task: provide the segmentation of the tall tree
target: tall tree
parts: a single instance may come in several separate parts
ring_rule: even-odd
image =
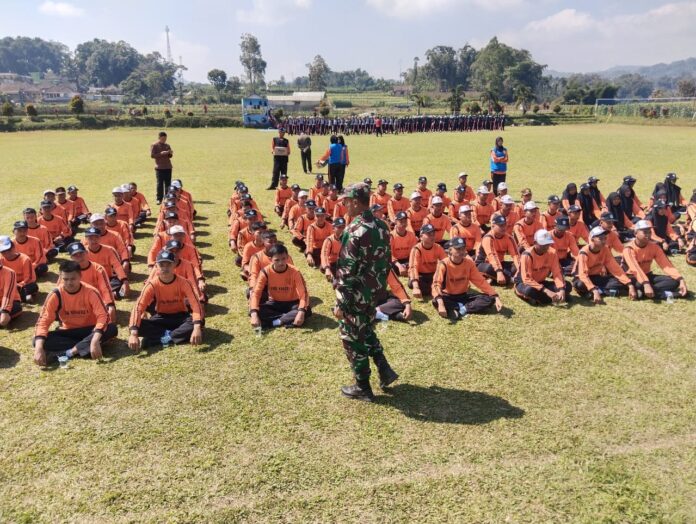
[[[681,97],[696,97],[696,82],[693,78],[679,80],[677,84],[678,94]]]
[[[261,52],[261,48],[257,38],[253,34],[245,33],[241,36],[240,51],[241,49],[240,62],[244,69],[249,85],[251,92],[255,91],[257,84],[263,83],[267,64],[263,58]]]
[[[456,51],[452,47],[440,45],[426,51],[425,55],[427,62],[422,68],[423,74],[436,83],[436,84],[442,92],[455,86],[457,70],[456,57]]]
[[[317,91],[325,90],[327,84],[326,80],[330,70],[326,62],[321,55],[316,55],[311,64],[307,64],[309,71],[308,75],[309,79],[309,84],[310,90]]]
[[[225,89],[227,80],[227,76],[224,70],[218,69],[213,69],[208,72],[207,77],[209,81],[214,87],[218,94],[219,99],[221,94],[224,89]]]
[[[82,43],[77,46],[75,52],[75,62],[80,72],[86,79],[89,85],[100,87],[106,87],[110,85],[117,85],[128,77],[141,64],[143,57],[137,50],[124,41],[110,42],[103,40],[95,39],[91,41]]]
[[[471,67],[475,61],[477,56],[477,51],[467,43],[462,48],[457,51],[456,60],[456,75],[457,83],[462,85],[465,89],[470,86],[471,74]]]
[[[450,110],[455,114],[459,114],[462,105],[464,100],[464,88],[461,84],[453,88],[450,95],[447,100],[450,106]]]
[[[26,75],[37,72],[44,73],[50,70],[57,74],[62,70],[64,62],[70,53],[66,45],[56,42],[45,41],[39,38],[19,37],[5,37],[0,40],[0,71]]]

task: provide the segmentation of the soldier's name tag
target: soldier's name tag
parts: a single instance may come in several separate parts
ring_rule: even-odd
[[[288,156],[288,147],[276,146],[274,149],[274,155],[279,156]]]

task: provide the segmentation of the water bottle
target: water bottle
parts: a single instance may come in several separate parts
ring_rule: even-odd
[[[170,330],[166,330],[164,334],[161,338],[160,340],[163,347],[167,347],[167,346],[171,345],[172,341],[171,332]]]
[[[614,289],[609,289],[608,292],[607,296],[611,298],[616,298],[618,295],[618,290]]]
[[[667,304],[674,304],[674,296],[673,292],[669,291],[665,291],[664,294],[665,296],[665,300]]]
[[[262,327],[260,326],[254,328],[254,335],[258,338],[262,337],[263,333]]]
[[[465,317],[467,314],[466,306],[462,303],[458,303],[458,311],[461,318]]]

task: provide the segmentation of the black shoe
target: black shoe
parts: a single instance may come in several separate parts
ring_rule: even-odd
[[[399,375],[391,367],[383,353],[381,353],[372,358],[377,366],[380,383],[380,388],[385,389],[399,378]]]
[[[156,203],[158,206],[161,205],[161,200],[157,200]]]
[[[266,187],[266,190],[276,190],[276,187],[271,185],[271,187],[270,185],[267,189]]]
[[[374,399],[374,395],[368,381],[361,385],[358,383],[348,386],[343,386],[341,389],[341,393],[346,397],[351,399],[364,401],[366,402],[370,402]]]
[[[405,321],[404,314],[401,312],[399,312],[394,315],[394,320],[399,321]]]

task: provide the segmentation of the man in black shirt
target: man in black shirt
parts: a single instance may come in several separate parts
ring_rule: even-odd
[[[274,137],[272,140],[272,150],[271,150],[274,160],[271,185],[266,189],[271,190],[275,190],[279,182],[279,178],[280,174],[287,174],[288,159],[290,152],[290,145],[289,140],[285,138],[285,129],[281,127],[278,131],[278,137]]]

